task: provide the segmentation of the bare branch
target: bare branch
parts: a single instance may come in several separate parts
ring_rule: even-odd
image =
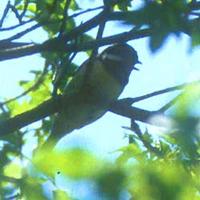
[[[15,7],[15,5],[14,7],[11,3],[9,6],[11,10],[12,10],[19,22],[20,24],[22,20],[21,21],[21,17],[18,11]]]
[[[34,122],[44,118],[59,111],[60,107],[61,96],[58,96],[56,97],[46,101],[35,108],[18,115],[7,120],[3,121],[0,122],[0,135],[2,135],[2,136],[13,132],[30,124]]]
[[[1,42],[6,42],[18,39],[30,32],[42,26],[40,24],[36,24],[32,26],[33,27],[27,28],[27,29],[16,34],[6,39],[0,41]]]
[[[0,31],[9,31],[22,26],[29,23],[34,21],[36,18],[33,18],[26,21],[23,21],[19,24],[8,27],[2,28],[0,28]]]
[[[75,13],[69,16],[69,18],[74,18],[80,15],[90,12],[95,11],[101,9],[105,8],[103,7],[105,6],[99,6],[99,7],[87,9],[79,12],[77,13]]]
[[[2,136],[11,133],[32,123],[42,119],[60,111],[60,106],[63,100],[64,101],[66,105],[70,105],[70,98],[65,96],[57,96],[55,97],[50,99],[41,104],[35,108],[32,109],[16,116],[6,120],[0,122],[0,135]],[[111,106],[110,111],[111,111],[117,114],[147,123],[151,123],[152,122],[148,122],[148,119],[159,112],[147,111],[139,108],[127,106],[127,105],[121,102],[116,102]]]
[[[110,111],[116,114],[132,119],[146,123],[150,123],[151,124],[152,122],[148,120],[153,116],[158,114],[162,114],[162,113],[155,111],[149,111],[142,109],[134,107],[131,106],[126,104],[126,102],[119,101],[115,101],[111,106],[109,110]]]
[[[3,41],[5,42],[0,42],[0,52],[2,50],[16,48],[22,47],[22,48],[26,46],[26,45],[30,45],[32,43],[20,42],[9,42],[11,41],[7,42],[9,41]]]
[[[24,7],[22,13],[20,15],[21,21],[22,19],[25,15],[28,7],[29,2],[30,1],[26,0],[24,2]]]
[[[136,39],[146,37],[150,35],[150,29],[146,29],[142,30],[139,30],[134,32],[132,31],[126,32],[103,38],[98,40],[87,42],[83,44],[78,45],[76,44],[69,44],[65,45],[66,41],[62,41],[62,38],[58,38],[49,40],[45,42],[42,44],[32,44],[28,45],[18,48],[5,49],[4,51],[0,51],[0,61],[5,60],[17,58],[25,56],[31,55],[45,51],[53,52],[57,51],[68,52],[68,53],[75,52],[83,51],[91,49],[100,47],[102,46],[120,42],[125,42],[127,41]],[[69,40],[71,36],[72,38],[73,32],[69,35]],[[78,33],[74,32],[75,36]]]
[[[35,18],[32,18],[26,21],[23,21],[19,24],[11,26],[10,27],[0,28],[0,31],[9,31],[22,26],[31,22],[35,21],[37,18],[38,17],[33,17]],[[80,15],[90,12],[95,11],[101,9],[103,9],[103,6],[100,6],[98,7],[85,10],[79,12],[68,16],[69,20],[71,18],[74,18]],[[41,26],[49,23],[58,23],[61,21],[56,20],[52,22],[45,22],[44,24],[44,21],[41,25]]]
[[[37,107],[29,111],[25,112],[7,120],[1,122],[0,125],[0,135],[4,135],[10,133],[30,124],[53,114],[57,112],[59,112],[61,103],[63,101],[65,101],[66,105],[69,104],[70,106],[70,98],[65,96],[57,96],[55,97],[50,99],[41,104]],[[111,105],[109,111],[131,119],[133,120],[140,121],[145,123],[152,124],[153,122],[149,119],[158,114],[164,116],[163,112],[160,112],[160,110],[156,111],[149,111],[142,109],[134,107],[133,107],[125,101],[121,100],[118,100]],[[183,84],[180,86],[175,86],[178,88],[184,87],[187,84]],[[176,87],[171,87],[174,88]]]
[[[0,26],[1,28],[7,15],[10,7],[10,2],[9,0],[3,12],[2,18],[0,20]]]
[[[179,90],[185,89],[184,88],[184,87],[200,83],[200,80],[196,80],[198,81],[189,82],[191,83],[186,83],[171,87],[160,90],[147,94],[137,97],[131,98],[126,98],[121,100],[125,102],[125,100],[127,104],[132,105],[132,104],[140,101],[145,100],[149,98],[157,96],[163,94],[174,91]]]
[[[66,27],[66,25],[68,17],[68,11],[71,1],[72,0],[66,0],[64,9],[63,13],[63,17],[62,22],[60,28],[59,35],[62,35],[63,34]]]
[[[164,112],[174,105],[176,102],[177,104],[177,102],[180,98],[182,96],[182,92],[181,94],[177,96],[170,101],[159,109],[159,112]]]
[[[103,19],[99,25],[98,31],[97,33],[96,40],[98,40],[102,39],[104,30],[105,28],[106,23],[106,19],[104,19],[104,21]],[[103,11],[105,16],[109,15],[111,11],[111,7],[109,6],[107,6],[104,2],[104,9]],[[92,53],[91,58],[92,58],[98,54],[98,47],[96,48],[94,48]]]

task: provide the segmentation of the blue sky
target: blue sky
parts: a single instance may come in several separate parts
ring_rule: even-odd
[[[148,46],[148,38],[130,41],[129,44],[133,46],[138,51],[139,59],[143,64],[139,66],[140,70],[139,72],[134,72],[131,74],[129,83],[120,97],[135,97],[157,90],[191,81],[200,78],[199,60],[200,48],[194,48],[193,51],[190,47],[190,38],[186,35],[182,34],[180,38],[177,38],[172,35],[168,38],[164,46],[157,53],[152,54]],[[90,149],[99,156],[108,157],[113,156],[108,152],[112,152],[122,146],[127,144],[127,139],[123,139],[125,131],[120,126],[129,126],[129,119],[108,112],[107,114],[97,121],[79,130],[74,131],[74,132],[66,137],[60,142],[60,146],[70,147],[73,146],[80,146]],[[22,92],[21,88],[17,85],[19,80],[24,80],[31,79],[32,75],[28,72],[32,69],[42,69],[44,61],[39,55],[34,55],[14,60],[6,61],[0,63],[1,75],[0,80],[1,90],[0,88],[1,98],[11,98]],[[136,104],[139,107],[151,110],[158,108],[168,101],[175,94],[168,94],[146,100]],[[126,31],[131,28],[119,23],[118,24],[109,22],[106,27],[105,36],[115,33]],[[36,32],[32,32],[28,37],[25,37],[26,41],[42,41],[46,39],[46,35],[41,29]],[[76,58],[76,63],[81,64],[86,58],[86,53],[80,53]],[[80,23],[96,13],[92,13],[82,16],[76,22]],[[100,1],[90,1],[90,5],[97,6],[102,2]],[[0,40],[8,36],[6,32],[0,34]],[[15,22],[12,17],[9,21],[9,25]],[[88,33],[92,35],[97,31],[94,29]],[[3,3],[7,3],[4,0],[1,5],[1,9],[4,8]],[[87,2],[84,7],[88,6]],[[104,48],[100,48],[101,51]]]

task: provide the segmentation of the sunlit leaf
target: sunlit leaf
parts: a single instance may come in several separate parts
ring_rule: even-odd
[[[141,150],[138,146],[135,145],[137,144],[130,144],[127,146],[123,147],[118,150],[120,153],[121,151],[121,155],[117,158],[116,163],[121,165],[122,164],[126,164],[126,162],[130,159],[134,159],[139,160],[139,161],[143,159],[143,154]]]
[[[4,167],[4,175],[9,176],[7,177],[20,178],[22,177],[22,166],[19,164],[12,162],[10,163]]]
[[[21,101],[12,101],[7,105],[10,111],[12,116],[14,116],[23,112],[31,109],[35,107],[49,98],[50,98],[51,93],[50,92],[50,88],[51,81],[49,77],[46,77],[42,84],[41,84],[34,90],[33,88],[27,95],[28,97],[24,100],[20,102]],[[25,91],[32,87],[35,83],[35,79],[34,81],[28,81],[30,82],[24,81],[23,83],[21,80],[20,84],[24,89]]]
[[[24,178],[21,182],[21,192],[22,196],[26,199],[32,200],[41,199],[41,200],[43,199],[47,199],[44,194],[41,186],[38,182],[37,179],[29,177]]]
[[[65,191],[59,190],[54,190],[53,193],[54,199],[57,200],[71,200],[71,197],[70,199],[68,195]]]
[[[197,110],[199,105],[200,99],[200,85],[199,83],[195,83],[197,84],[190,85],[186,87],[178,102],[177,107],[177,115],[184,116],[190,113],[195,112],[195,107]]]
[[[94,155],[87,151],[82,149],[75,149],[63,151],[62,152],[56,151],[49,151],[47,147],[47,150],[43,150],[34,158],[34,162],[37,166],[39,170],[48,175],[53,177],[58,173],[76,179],[93,177],[92,176],[99,171],[102,167],[102,162],[95,157]]]
[[[161,163],[156,162],[154,163],[149,163],[143,166],[139,165],[132,173],[133,184],[129,186],[132,194],[136,199],[141,200],[150,200],[154,199],[159,200],[169,200],[167,199],[174,200],[178,199],[181,200],[185,200],[191,197],[196,197],[193,199],[198,199],[196,195],[194,194],[196,193],[194,189],[194,183],[191,178],[186,172],[183,167],[182,167],[176,163],[172,164],[167,162]]]

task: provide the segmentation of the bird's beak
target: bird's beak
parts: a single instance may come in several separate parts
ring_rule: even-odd
[[[139,69],[134,66],[133,69],[139,71]],[[136,64],[141,64],[143,63],[139,61],[138,60]]]
[[[138,71],[139,71],[139,69],[135,67],[134,67],[131,69]]]

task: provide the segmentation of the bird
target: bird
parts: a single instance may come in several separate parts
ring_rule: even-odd
[[[50,136],[47,140],[47,143],[50,142],[54,145],[63,137],[67,134],[71,133],[74,129],[79,129],[95,121],[104,115],[108,110],[111,104],[118,99],[118,98],[127,84],[129,79],[130,73],[134,70],[139,70],[134,65],[141,63],[138,59],[137,51],[131,46],[126,43],[119,43],[108,47],[101,53],[92,58],[87,59],[80,67],[75,74],[72,80],[68,83],[64,89],[63,95],[64,97],[62,101],[60,110],[55,117]],[[69,99],[66,103],[65,99]]]

